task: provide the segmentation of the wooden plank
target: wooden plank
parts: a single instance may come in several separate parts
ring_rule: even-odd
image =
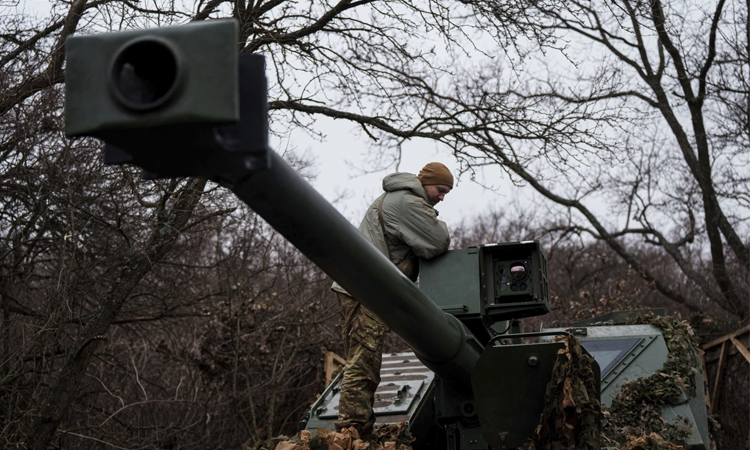
[[[324,365],[325,377],[325,383],[326,387],[331,383],[332,379],[332,352],[326,352],[325,355]]]
[[[739,340],[734,337],[731,340],[737,350],[744,356],[746,360],[750,363],[750,352]]]
[[[338,355],[332,352],[333,358],[339,365],[339,366],[343,366],[346,364],[346,360],[341,357]]]
[[[704,354],[701,354],[700,356],[702,363],[702,368],[704,376],[705,396],[705,403],[707,411],[710,411],[711,407],[711,402],[709,386],[709,382],[707,378],[708,374],[706,367],[706,362]]]
[[[715,348],[704,353],[707,356],[704,356],[706,364],[710,364],[715,362],[719,360],[720,356],[720,348]],[[728,356],[733,356],[739,352],[736,347],[732,345],[729,348]]]
[[[712,391],[712,399],[710,411],[710,414],[714,414],[718,413],[719,402],[722,370],[726,356],[729,347],[725,340],[721,345],[720,357],[714,381],[714,385]]]
[[[735,337],[737,337],[749,332],[750,332],[750,324],[732,333],[728,334],[706,344],[701,347],[704,350],[714,347]]]
[[[346,361],[342,358],[333,352],[326,352],[325,355],[324,369],[326,378],[326,388],[332,381],[332,376],[334,371],[339,369],[345,365]]]

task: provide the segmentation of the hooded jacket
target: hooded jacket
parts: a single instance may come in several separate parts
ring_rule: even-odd
[[[421,258],[428,259],[446,252],[450,243],[450,237],[446,224],[437,219],[437,212],[430,203],[424,188],[416,176],[409,173],[395,173],[385,177],[383,181],[384,194],[379,197],[369,206],[358,230],[382,253],[390,258],[394,264],[398,265],[413,254]],[[387,237],[386,241],[378,217],[378,208],[383,196],[382,215]],[[341,286],[334,282],[332,290],[348,294]]]

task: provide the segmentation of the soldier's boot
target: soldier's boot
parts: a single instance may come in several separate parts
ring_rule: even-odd
[[[341,432],[346,429],[350,428],[354,428],[357,433],[357,438],[358,438],[364,441],[369,441],[373,439],[372,426],[366,427],[368,426],[359,423],[347,422],[335,422],[335,428],[337,432]]]

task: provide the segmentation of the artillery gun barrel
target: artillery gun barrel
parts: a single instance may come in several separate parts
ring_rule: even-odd
[[[268,148],[267,117],[267,86],[263,56],[236,54],[238,25],[235,21],[212,21],[181,26],[89,36],[74,36],[67,41],[66,134],[73,136],[95,136],[106,140],[105,163],[134,163],[155,177],[205,176],[228,187],[281,234],[407,342],[429,367],[460,386],[470,387],[470,374],[480,355],[481,345],[475,344],[459,320],[444,312],[409,280],[279,156]]]
[[[319,267],[345,288],[352,296],[373,312],[411,347],[423,362],[444,378],[461,387],[469,388],[471,372],[482,351],[468,338],[463,324],[453,316],[444,312],[404,275],[329,203],[279,156],[270,150],[271,161],[269,169],[249,172],[245,178],[229,187],[234,193]]]

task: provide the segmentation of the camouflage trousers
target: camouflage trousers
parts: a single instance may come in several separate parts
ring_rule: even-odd
[[[383,335],[386,330],[385,325],[371,312],[350,296],[337,292],[341,312],[340,322],[347,363],[344,372],[339,404],[337,429],[354,426],[363,438],[372,433],[375,417],[373,410],[376,389],[380,381],[380,372],[382,360]]]

